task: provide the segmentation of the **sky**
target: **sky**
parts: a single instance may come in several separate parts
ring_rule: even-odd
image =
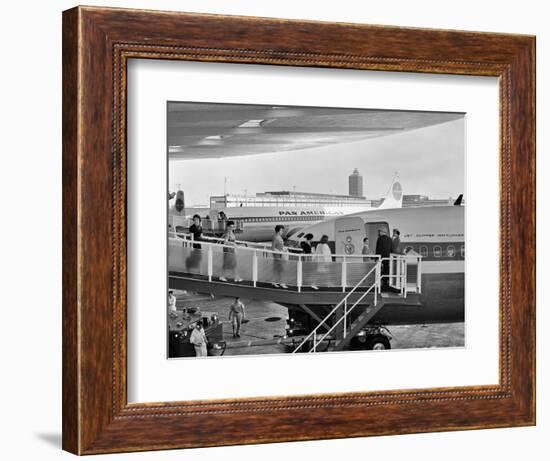
[[[465,190],[465,118],[458,120],[402,133],[355,142],[296,151],[223,158],[169,161],[169,189],[174,192],[179,186],[184,190],[186,206],[208,205],[210,195],[224,195],[224,177],[228,178],[226,192],[231,194],[250,195],[269,190],[289,190],[343,194],[348,194],[348,177],[356,167],[363,177],[364,193],[368,198],[380,198],[386,194],[395,173],[398,172],[404,194],[422,194],[434,198],[456,197]]]

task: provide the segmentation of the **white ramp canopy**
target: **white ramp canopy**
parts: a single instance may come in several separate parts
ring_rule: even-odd
[[[465,114],[448,112],[404,111],[309,107],[175,102],[168,102],[168,147],[170,160],[226,157],[299,150],[341,143],[360,141],[370,138],[385,136],[453,121],[461,118]]]

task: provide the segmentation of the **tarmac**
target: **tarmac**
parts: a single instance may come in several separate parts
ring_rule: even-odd
[[[196,293],[175,290],[178,310],[191,307],[199,307],[202,312],[216,313],[223,324],[224,338],[227,345],[224,356],[271,354],[280,354],[289,352],[285,344],[276,344],[282,339],[286,332],[285,328],[288,312],[286,308],[273,302],[245,299],[241,299],[245,307],[247,321],[241,327],[240,338],[233,338],[231,324],[228,317],[229,313],[229,307],[235,298],[217,297]],[[451,323],[449,324],[402,325],[389,326],[392,338],[391,345],[393,350],[399,349],[464,347],[465,341],[465,323]]]

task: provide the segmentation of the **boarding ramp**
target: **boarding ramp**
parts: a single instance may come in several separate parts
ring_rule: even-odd
[[[285,304],[302,305],[334,305],[341,302],[343,294],[350,292],[348,301],[355,303],[374,282],[387,276],[395,287],[403,284],[403,291],[411,292],[408,287],[420,287],[420,271],[411,269],[417,259],[402,257],[393,258],[389,274],[383,275],[380,255],[335,255],[325,258],[310,254],[292,253],[287,249],[283,252],[272,251],[264,245],[237,241],[235,245],[225,245],[218,239],[205,238],[194,242],[192,235],[170,232],[169,237],[168,265],[170,288],[189,290],[219,296],[238,296],[251,299],[263,299]],[[372,292],[362,301],[371,303]],[[407,267],[403,266],[404,258],[408,258]]]
[[[274,251],[265,245],[238,241],[233,245],[224,245],[220,239],[204,239],[196,242],[187,234],[173,233],[169,239],[169,272],[193,275],[208,278],[209,282],[223,279],[240,282],[250,282],[253,286],[264,285],[283,284],[299,292],[314,287],[321,289],[338,287],[341,292],[355,286],[380,258],[376,255],[332,255],[328,258],[311,254],[293,253],[287,248],[284,252]]]

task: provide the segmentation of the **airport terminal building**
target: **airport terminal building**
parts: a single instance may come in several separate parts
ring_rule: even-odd
[[[368,199],[363,196],[287,191],[266,191],[252,196],[236,195],[230,194],[210,197],[210,208],[215,209],[237,207],[277,207],[282,206],[287,207],[318,206],[352,206],[379,207],[383,202],[384,198],[374,199]],[[418,194],[404,194],[403,197],[402,207],[445,206],[454,203],[452,198],[437,199]]]
[[[211,196],[210,201],[210,207],[214,209],[233,207],[276,207],[280,206],[289,207],[313,206],[317,205],[322,206],[362,206],[371,207],[374,200],[369,200],[362,196],[340,195],[336,194],[286,191],[270,191],[258,193],[253,196],[236,195],[228,194],[224,196]]]

